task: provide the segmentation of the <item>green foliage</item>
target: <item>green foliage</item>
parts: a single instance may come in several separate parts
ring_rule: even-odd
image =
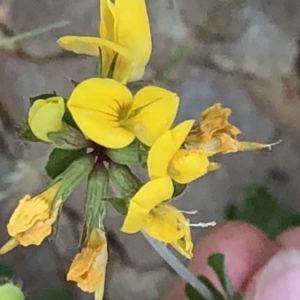
[[[224,298],[222,294],[218,291],[210,280],[204,276],[197,276],[198,280],[208,288],[213,296],[213,299],[216,300],[224,300]],[[206,300],[203,296],[198,293],[191,285],[187,284],[185,290],[186,296],[191,300]]]
[[[248,187],[243,188],[242,191],[244,199],[240,206],[230,203],[225,210],[224,215],[227,220],[242,220],[257,226],[271,238],[275,237],[284,230],[294,226],[300,226],[300,213],[294,211],[290,209],[283,204],[279,202],[275,196],[271,194],[271,193],[267,187],[260,185],[253,185]]]
[[[47,163],[45,167],[47,174],[51,179],[53,179],[59,175],[75,160],[81,156],[85,155],[86,149],[74,150],[67,150],[59,149],[55,148],[51,153],[48,159]]]
[[[109,198],[105,200],[111,203],[111,204],[120,214],[125,215],[127,214],[128,208],[128,200],[127,198],[123,198],[113,197],[114,198]]]
[[[108,171],[109,173],[110,180],[117,186],[120,193],[121,197],[127,198],[131,198],[138,191],[142,184],[140,180],[133,174],[131,170],[128,166],[119,164],[112,162],[110,162]]]
[[[64,121],[69,125],[74,128],[78,130],[80,130],[76,123],[75,122],[67,106],[67,100],[65,99],[64,98],[66,106],[65,107],[65,112],[63,117],[63,121]]]
[[[34,135],[28,123],[29,122],[26,122],[20,127],[18,135],[21,140],[32,142],[42,142],[41,140]]]
[[[0,285],[2,285],[4,284],[12,281],[15,275],[14,274],[14,270],[9,266],[3,263],[0,263]]]
[[[123,148],[119,149],[107,149],[106,153],[110,158],[110,159],[119,164],[128,165],[141,165],[146,162],[147,158],[148,151],[144,149],[140,142],[136,139],[131,143],[131,144]]]
[[[8,283],[1,286],[0,287],[0,299],[3,300],[24,300],[25,298],[20,288],[11,283]]]
[[[225,269],[224,261],[225,259],[223,254],[218,253],[214,254],[213,254],[208,257],[208,265],[212,268],[215,273],[225,292],[229,299],[233,297],[233,290],[229,279]]]
[[[24,33],[19,34],[15,36],[4,38],[0,40],[0,48],[4,46],[10,45],[12,44],[28,38],[36,36],[56,28],[60,28],[65,26],[68,25],[68,22],[63,21],[61,22],[56,23],[49,25],[43,26]]]
[[[211,293],[212,297],[213,298],[209,300],[242,300],[242,296],[238,292],[234,292],[229,278],[225,269],[224,260],[224,255],[220,253],[213,253],[208,258],[208,264],[212,269],[216,275],[224,291],[225,295],[224,297],[220,291],[219,291],[209,279],[202,275],[198,277],[198,280],[208,288]],[[207,300],[194,289],[191,285],[187,284],[185,290],[188,299],[193,300]]]
[[[174,181],[173,180],[174,191],[172,197],[173,198],[177,197],[182,194],[185,190],[187,186],[187,184],[181,184]]]

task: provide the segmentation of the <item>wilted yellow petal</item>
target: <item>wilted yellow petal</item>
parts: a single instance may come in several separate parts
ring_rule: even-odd
[[[237,127],[229,123],[228,119],[231,113],[230,108],[222,108],[220,103],[216,103],[203,111],[200,115],[200,121],[199,125],[193,128],[186,139],[185,144],[186,148],[201,150],[205,155],[210,156],[219,153],[226,153],[250,150],[256,150],[264,148],[268,148],[279,143],[281,141],[271,144],[267,144],[245,141],[238,141],[237,137],[241,132]]]
[[[102,293],[105,280],[106,267],[107,261],[107,243],[106,239],[105,234],[101,229],[94,228],[92,231],[87,244],[75,257],[70,267],[67,277],[67,281],[75,281],[80,289],[86,292],[90,292],[91,293],[97,290],[98,296],[102,289]]]
[[[202,152],[195,150],[179,149],[173,157],[168,167],[168,173],[171,177],[173,179],[177,182],[183,184],[188,183],[204,175],[208,172],[208,168],[210,164],[208,159]]]
[[[42,140],[47,142],[51,142],[47,135],[51,132],[56,132],[62,129],[63,125],[62,119],[65,112],[65,105],[63,97],[52,97],[47,99],[40,99],[35,101],[31,107],[29,111],[28,122],[31,129],[35,136]]]
[[[61,182],[58,182],[40,194],[32,198],[27,195],[20,200],[19,204],[13,213],[7,225],[7,229],[10,236],[17,240],[20,245],[27,246],[32,244],[36,245],[40,245],[44,238],[50,234],[52,230],[52,225],[56,220],[60,204],[59,201],[53,208],[53,202]]]
[[[91,78],[80,83],[73,91],[67,104],[70,111],[75,121],[84,134],[88,136],[92,140],[99,144],[109,148],[121,148],[126,146],[132,142],[134,138],[134,134],[123,126],[122,119],[126,117],[130,109],[133,99],[131,92],[123,85],[113,80],[109,79]]]
[[[137,137],[140,140],[145,144],[151,146],[155,140],[169,129],[175,118],[179,103],[179,98],[176,94],[164,89],[152,86],[142,88],[134,97],[134,101],[130,113],[132,115],[127,122],[128,126],[130,126]]]
[[[151,179],[153,179],[165,176],[168,174],[168,167],[171,160],[184,141],[188,133],[193,126],[194,120],[188,120],[183,122],[178,125],[173,129],[168,131],[161,136],[155,141],[153,145],[149,151],[147,162],[148,172]]]
[[[171,198],[174,190],[173,183],[169,176],[153,180],[148,182],[143,186],[139,190],[130,201],[129,204],[128,212],[125,218],[121,231],[128,233],[134,233],[140,230],[146,220],[147,216],[152,209],[159,204]]]

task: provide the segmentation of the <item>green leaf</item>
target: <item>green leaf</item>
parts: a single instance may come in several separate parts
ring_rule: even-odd
[[[14,277],[15,276],[14,271],[11,267],[3,263],[0,263],[0,285],[2,285],[4,284],[12,281]]]
[[[175,181],[173,181],[174,191],[172,197],[173,198],[177,197],[182,194],[185,190],[187,186],[186,184],[182,184],[178,183]]]
[[[272,194],[267,187],[260,185],[253,185],[242,188],[244,199],[242,203],[239,207],[231,203],[225,208],[224,215],[226,220],[242,220],[257,226],[271,238],[275,237],[284,230],[294,226],[300,226],[300,214],[292,210],[281,203]]]
[[[108,168],[110,180],[116,185],[120,193],[121,197],[127,198],[131,198],[138,191],[142,184],[140,180],[136,177],[128,166],[119,164],[110,161],[109,166],[109,170]]]
[[[65,112],[63,118],[63,119],[67,124],[76,129],[80,131],[81,132],[79,128],[73,118],[67,106],[67,101],[69,100],[64,99],[65,101]]]
[[[228,220],[234,220],[238,219],[239,210],[237,206],[235,204],[231,203],[230,203],[225,207],[224,212],[224,218]]]
[[[211,292],[214,298],[212,299],[215,300],[225,300],[225,299],[222,294],[218,291],[210,280],[206,277],[201,275],[202,276],[198,276],[198,280],[206,286]],[[187,296],[190,300],[206,300],[203,296],[198,293],[190,284],[187,284],[185,288],[185,292]]]
[[[106,153],[109,157],[110,159],[119,164],[128,165],[138,165],[138,166],[144,163],[147,159],[148,151],[144,149],[140,142],[136,139],[131,143],[131,144],[121,149],[107,149]]]
[[[109,179],[108,173],[103,164],[95,164],[92,172],[88,175],[87,190],[87,194],[85,204],[84,222],[84,226],[81,237],[80,248],[86,245],[92,231],[94,227],[103,228],[103,224],[104,218],[106,214],[106,203],[103,198],[107,194],[107,190]]]
[[[1,286],[0,287],[0,299],[3,300],[24,300],[25,298],[20,288],[12,284],[8,283]]]
[[[21,140],[23,140],[31,142],[44,142],[42,141],[34,135],[28,123],[27,122],[22,125],[21,126],[19,130],[18,135]]]
[[[55,148],[51,153],[48,159],[48,161],[45,167],[48,176],[52,179],[53,179],[62,173],[73,161],[86,153],[86,149],[72,150],[67,150],[59,149]]]
[[[69,23],[65,21],[61,21],[63,22],[60,22],[44,26],[40,27],[24,33],[18,34],[18,35],[6,38],[0,40],[0,47],[6,46],[22,40],[25,39],[35,36],[39,35],[46,32],[56,28],[60,28],[65,26],[69,24]]]
[[[47,289],[40,293],[38,300],[71,300],[73,299],[71,295],[71,294],[54,290],[50,289]]]
[[[242,300],[245,298],[242,296],[243,295],[238,292],[236,292],[233,297],[234,300]]]
[[[208,264],[214,271],[229,299],[233,299],[232,298],[234,294],[231,283],[225,269],[224,263],[224,259],[225,257],[223,254],[219,253],[213,253],[215,254],[211,254],[208,258]]]
[[[107,201],[111,203],[111,204],[120,214],[125,215],[127,214],[128,208],[128,199],[126,198],[122,198],[115,197],[111,198],[105,199]]]

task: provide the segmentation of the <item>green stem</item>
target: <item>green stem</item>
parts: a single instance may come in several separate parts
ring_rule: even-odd
[[[56,28],[60,28],[65,26],[69,24],[69,22],[63,21],[61,22],[55,23],[50,25],[44,26],[34,29],[34,30],[19,34],[15,36],[10,37],[0,40],[0,47],[6,46],[12,44],[21,40],[26,39],[31,37],[36,36]]]
[[[149,236],[143,232],[143,234],[146,239],[157,252],[171,267],[176,273],[188,283],[201,295],[207,300],[212,300],[215,298],[214,297],[210,290],[203,284],[184,266],[171,252],[167,247],[158,241],[153,239]]]

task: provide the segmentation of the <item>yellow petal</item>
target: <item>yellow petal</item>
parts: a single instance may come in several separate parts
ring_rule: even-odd
[[[52,98],[36,100],[29,110],[28,121],[30,127],[35,136],[42,140],[48,142],[52,142],[47,136],[49,132],[56,132],[62,129],[63,126],[62,119],[65,112],[65,105],[64,101],[62,97],[50,97]]]
[[[158,179],[147,182],[144,186],[142,186],[135,196],[131,199],[129,205],[128,212],[125,218],[121,231],[128,233],[134,233],[140,230],[146,220],[146,218],[150,211],[156,206],[166,200],[170,199],[172,195],[174,190],[172,180],[168,177],[164,177]]]
[[[190,227],[188,226],[185,227],[185,232],[184,237],[171,244],[178,252],[184,256],[189,259],[192,258],[193,254],[192,252],[193,248],[193,243],[191,237]]]
[[[195,150],[179,149],[173,157],[170,162],[168,169],[168,174],[177,182],[183,184],[188,183],[204,175],[208,172],[208,168],[210,164],[208,159],[202,152]]]
[[[126,146],[132,142],[134,138],[134,134],[129,130],[123,128],[120,122],[123,116],[126,116],[131,106],[133,99],[131,92],[123,85],[113,80],[109,79],[91,78],[80,83],[73,91],[67,104],[70,111],[75,121],[84,134],[88,136],[92,140],[99,144],[109,148],[121,148]]]
[[[69,51],[74,52],[78,54],[84,54],[94,56],[99,56],[99,48],[106,47],[110,49],[115,51],[130,60],[132,57],[130,53],[124,47],[105,39],[97,37],[77,36],[64,36],[59,38],[57,42],[61,47]]]
[[[101,0],[100,3],[100,20],[101,18],[99,29],[99,36],[102,38],[107,39],[111,41],[114,41],[114,7],[113,3],[109,0]]]
[[[148,172],[151,179],[153,179],[165,176],[168,174],[168,166],[172,158],[176,152],[180,147],[184,141],[188,133],[193,126],[194,120],[188,120],[183,122],[178,125],[173,129],[168,131],[158,138],[153,145],[150,150],[148,156],[147,164],[148,168]]]
[[[176,94],[161,88],[150,86],[142,89],[134,96],[134,100],[131,112],[133,116],[128,120],[127,124],[131,127],[137,138],[150,147],[155,140],[169,129],[175,118],[179,103],[179,98]]]
[[[112,78],[118,81],[125,83],[130,75],[132,67],[131,68],[131,63],[134,59],[128,51],[127,49],[111,41],[101,38],[97,37],[75,36],[63,36],[57,41],[60,46],[66,50],[74,52],[78,54],[82,54],[94,56],[99,56],[99,49],[101,49],[102,60],[101,73],[101,77],[106,78],[110,69],[113,60],[116,53],[118,53],[118,57],[115,66]]]
[[[188,224],[183,214],[179,210],[172,206],[168,204],[162,204],[152,209],[145,222],[142,228],[148,235],[162,242],[167,243],[171,243],[176,242],[184,236],[185,232],[185,228]]]
[[[124,46],[129,52],[133,58],[133,67],[132,74],[128,81],[135,81],[141,78],[144,72],[145,66],[149,60],[152,48],[151,39],[151,35],[145,0],[130,0],[130,2],[122,0],[117,0],[115,3],[115,42],[120,45]]]

